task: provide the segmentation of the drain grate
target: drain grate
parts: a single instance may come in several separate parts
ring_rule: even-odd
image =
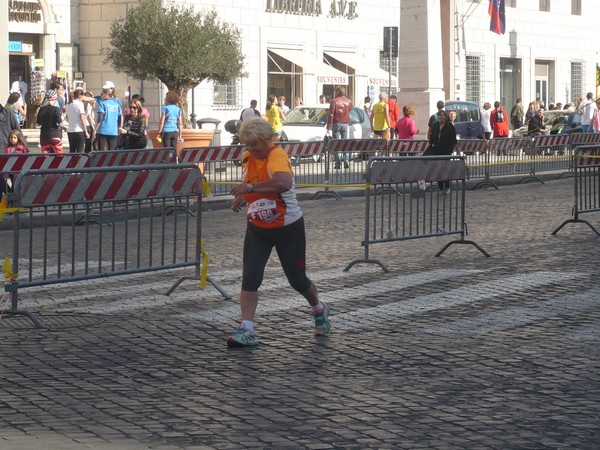
[[[58,330],[74,328],[83,328],[98,325],[104,322],[104,318],[100,316],[79,314],[52,314],[48,315],[36,315],[44,324],[46,330]],[[5,313],[0,320],[0,330],[5,329],[18,330],[37,329],[32,321],[28,317],[20,315],[13,315]]]

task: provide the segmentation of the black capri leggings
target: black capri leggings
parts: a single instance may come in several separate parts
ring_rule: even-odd
[[[248,222],[244,243],[243,258],[243,267],[242,290],[250,292],[256,292],[262,283],[266,264],[270,256],[273,247],[275,247],[284,272],[291,286],[300,293],[304,293],[309,290],[311,283],[305,273],[305,263],[306,241],[304,223],[304,219],[302,218],[295,222],[282,228],[268,229],[262,228]]]
[[[163,145],[165,148],[170,147],[175,148],[177,147],[178,135],[179,135],[178,131],[175,131],[171,132],[164,132],[162,136],[163,141]]]

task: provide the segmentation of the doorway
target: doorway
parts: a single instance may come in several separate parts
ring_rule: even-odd
[[[500,58],[500,103],[509,111],[515,103],[517,98],[521,97],[522,86],[521,67],[521,59],[513,58]]]
[[[31,86],[30,77],[30,59],[29,55],[21,55],[9,54],[9,78],[10,76],[9,93],[14,81],[20,81],[25,83],[25,88],[27,93],[23,96],[23,102],[27,113],[24,125],[24,127],[31,127],[30,112],[33,108],[30,107],[29,88]],[[1,99],[4,104],[7,99]]]

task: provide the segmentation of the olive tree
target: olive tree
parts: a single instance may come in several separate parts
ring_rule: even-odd
[[[189,128],[190,124],[187,112],[187,93],[204,80],[226,83],[243,75],[244,57],[241,50],[241,32],[234,25],[220,21],[216,10],[198,12],[191,6],[164,4],[162,0],[140,0],[139,5],[128,11],[126,17],[118,19],[111,24],[110,39],[111,47],[104,50],[105,62],[110,64],[118,72],[122,72],[141,80],[152,80],[159,79],[170,90],[180,95],[184,127]]]

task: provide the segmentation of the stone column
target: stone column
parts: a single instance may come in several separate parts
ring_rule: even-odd
[[[415,120],[420,133],[419,139],[426,136],[428,118],[436,109],[437,100],[446,100],[444,88],[444,64],[442,38],[440,2],[445,0],[402,0],[401,9],[399,56],[399,86],[398,101],[400,106],[412,104],[417,112]]]

